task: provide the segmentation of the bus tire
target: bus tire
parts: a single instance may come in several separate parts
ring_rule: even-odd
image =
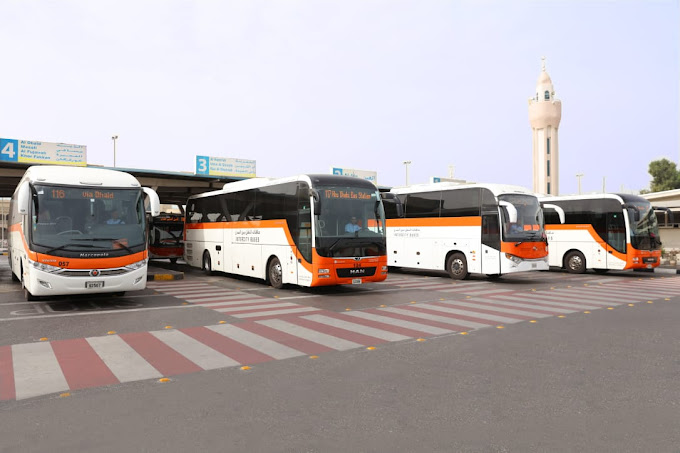
[[[489,279],[492,280],[496,280],[500,279],[501,275],[502,274],[486,274]]]
[[[282,276],[282,267],[280,262],[277,257],[273,257],[269,262],[267,270],[267,275],[269,283],[273,288],[280,289],[283,287]]]
[[[38,300],[38,297],[31,294],[29,290],[26,288],[25,283],[23,277],[23,269],[22,272],[21,282],[25,300],[29,302]]]
[[[568,273],[580,274],[585,273],[586,269],[586,261],[584,256],[581,252],[575,251],[570,251],[565,257],[564,262],[564,266]]]
[[[468,271],[466,260],[464,255],[460,253],[454,253],[448,257],[446,265],[446,269],[452,279],[457,280],[462,280],[467,278],[469,274]]]
[[[171,258],[169,259],[170,263],[175,264],[176,264],[178,259],[176,258]]]
[[[610,269],[606,269],[596,268],[597,269],[593,269],[595,273],[600,274],[604,274],[608,272],[609,270]]]
[[[11,254],[8,254],[8,261],[10,266],[11,274],[11,280],[14,282],[19,282],[20,280],[14,272],[13,269],[12,258]]]
[[[206,250],[203,255],[202,265],[202,269],[205,274],[209,276],[212,275],[212,269],[210,253]]]

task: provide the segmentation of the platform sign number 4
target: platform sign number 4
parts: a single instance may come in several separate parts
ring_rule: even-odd
[[[4,139],[0,138],[0,161],[11,162],[18,162],[18,141],[10,139]]]

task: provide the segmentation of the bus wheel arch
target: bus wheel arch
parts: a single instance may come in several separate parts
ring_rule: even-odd
[[[563,262],[563,266],[569,273],[580,274],[585,273],[586,269],[587,269],[585,256],[578,250],[574,249],[569,251],[564,255]]]
[[[14,267],[13,258],[11,252],[8,252],[8,261],[10,266],[11,280],[14,282],[19,282],[20,278],[18,277],[14,271]]]
[[[463,252],[457,251],[452,251],[447,254],[445,268],[451,278],[457,280],[462,280],[467,278],[469,274],[466,257]]]
[[[273,255],[267,260],[267,265],[266,282],[273,287],[280,290],[283,286],[283,275],[282,266],[280,261],[277,256]]]
[[[212,275],[212,268],[210,252],[206,249],[203,253],[202,264],[202,269],[205,274],[209,276]]]
[[[20,278],[22,289],[24,293],[25,300],[30,302],[31,301],[35,301],[39,299],[31,293],[26,286],[25,283],[24,275],[23,270],[23,262],[20,267],[20,272],[21,278]]]

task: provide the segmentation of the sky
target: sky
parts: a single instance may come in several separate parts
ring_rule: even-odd
[[[583,192],[602,191],[635,191],[649,187],[648,162],[665,157],[677,163],[680,158],[680,0],[620,1],[349,0],[133,1],[48,1],[0,0],[0,137],[86,145],[88,164],[114,166],[112,135],[116,135],[116,167],[195,172],[197,155],[256,160],[257,176],[281,177],[304,173],[329,173],[332,166],[377,172],[379,186],[404,185],[407,160],[409,183],[425,183],[432,177],[453,177],[477,182],[514,184],[532,188],[532,135],[528,117],[528,99],[534,95],[543,56],[562,109],[559,138],[560,194],[576,193],[579,173]]]

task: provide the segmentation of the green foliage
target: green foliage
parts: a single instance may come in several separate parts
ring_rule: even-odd
[[[656,192],[676,189],[680,188],[680,173],[676,167],[676,164],[664,158],[662,159],[650,162],[648,172],[653,178],[651,185],[651,191]]]

